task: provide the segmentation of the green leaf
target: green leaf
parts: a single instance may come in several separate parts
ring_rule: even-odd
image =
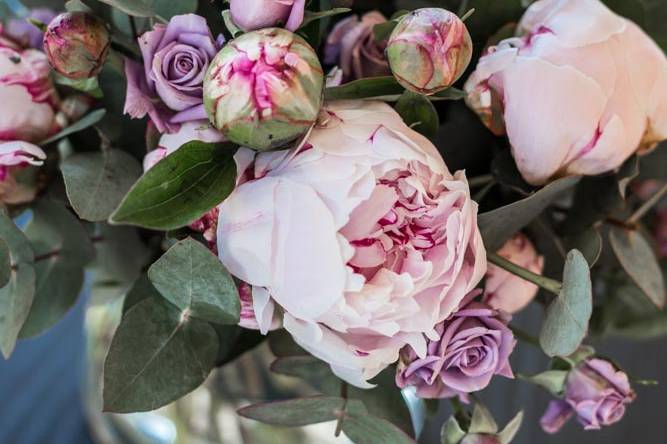
[[[8,284],[10,280],[12,272],[10,251],[7,243],[0,237],[0,288]]]
[[[333,8],[325,10],[316,12],[308,10],[305,11],[304,19],[301,25],[301,29],[302,28],[315,21],[341,14],[347,13],[352,10],[348,8]]]
[[[34,265],[34,253],[28,240],[4,211],[0,210],[0,236],[9,248],[11,263],[11,274],[9,282],[0,289],[0,350],[5,358],[9,358],[14,349],[17,338],[22,327],[29,314],[35,293],[36,279]]]
[[[449,87],[444,90],[438,92],[428,97],[429,101],[454,100],[460,100],[465,98],[467,94],[465,91],[458,89],[454,87]]]
[[[194,13],[197,11],[198,4],[198,0],[153,0],[154,4],[153,6],[156,15],[167,20],[171,19],[173,16]]]
[[[582,232],[566,236],[564,239],[565,245],[570,249],[576,249],[582,252],[588,263],[591,268],[596,264],[599,259],[603,249],[603,240],[599,228],[592,226]]]
[[[495,420],[489,410],[484,405],[479,402],[476,402],[473,412],[471,422],[468,433],[475,434],[494,434],[499,430]]]
[[[568,177],[553,182],[526,198],[495,210],[479,215],[478,222],[487,250],[496,251],[513,235],[526,226],[540,214],[554,201],[566,191],[574,186],[580,179],[579,177]]]
[[[443,425],[441,431],[441,444],[459,444],[461,440],[465,437],[466,433],[461,427],[457,420],[456,420],[455,416],[451,416]]]
[[[300,356],[304,355],[308,356],[309,354],[295,342],[289,333],[284,329],[279,329],[269,333],[268,337],[268,341],[271,352],[277,357]]]
[[[238,414],[243,417],[256,420],[268,424],[295,427],[303,426],[336,420],[343,414],[343,409],[351,407],[355,409],[366,410],[359,401],[346,401],[342,398],[338,397],[316,396],[314,397],[301,398],[251,405],[238,410]]]
[[[63,85],[88,94],[97,99],[103,98],[103,92],[100,88],[98,78],[94,77],[82,79],[70,79],[60,74],[56,74],[55,81],[58,85]]]
[[[124,315],[112,341],[104,366],[104,386],[103,395],[105,411],[124,413],[153,410],[174,401],[198,387],[207,377],[214,366],[218,348],[218,340],[215,331],[208,323],[189,318],[169,303],[160,299],[148,298],[138,303]]]
[[[74,209],[81,218],[90,221],[105,221],[117,207],[125,195],[142,173],[142,168],[138,161],[128,154],[120,150],[113,149],[97,152],[80,153],[70,156],[63,161],[61,167],[66,187],[67,194]]]
[[[375,444],[379,443],[386,444],[416,444],[416,442],[402,430],[395,425],[388,421],[374,416],[355,412],[346,409],[345,418],[343,422],[343,431],[354,444]]]
[[[123,302],[122,313],[123,315],[133,307],[139,303],[146,299],[155,298],[159,299],[163,297],[152,284],[146,274],[142,274],[134,283],[130,289],[126,294]]]
[[[524,380],[536,385],[546,390],[553,395],[557,397],[561,396],[564,390],[567,377],[569,372],[565,370],[549,370],[532,376],[524,375],[518,375],[521,380]]]
[[[219,344],[219,350],[215,365],[219,367],[233,361],[245,353],[253,349],[261,343],[265,341],[267,337],[263,335],[258,331],[242,328],[236,325],[228,325],[212,324],[218,336]]]
[[[150,252],[144,244],[136,229],[132,227],[121,227],[98,223],[94,235],[97,240],[95,245],[96,253],[96,258],[92,266],[95,278],[98,282],[119,284],[128,286],[138,278],[144,265],[148,262]]]
[[[41,259],[34,264],[37,278],[36,291],[29,315],[20,333],[21,339],[38,335],[55,325],[74,305],[82,288],[84,277],[84,266],[94,259],[95,252],[87,232],[75,216],[59,202],[43,200],[33,205],[33,217],[25,232],[33,247],[36,257]]]
[[[547,308],[546,317],[541,330],[539,338],[541,347],[548,356],[567,356],[575,352],[588,332],[588,325],[592,312],[592,287],[588,263],[579,250],[572,250],[567,254],[563,277],[563,286],[560,293]]]
[[[57,141],[70,135],[88,128],[96,124],[106,115],[106,109],[99,109],[91,112],[73,124],[65,128],[56,134],[39,143],[39,145],[45,145]]]
[[[611,245],[615,254],[623,268],[651,302],[661,309],[665,304],[665,287],[664,278],[653,249],[640,232],[636,230],[629,230],[615,225],[610,227],[609,236]]]
[[[172,154],[166,157],[142,176],[125,197],[119,207],[111,217],[112,223],[136,225],[159,230],[176,229],[191,223],[224,200],[235,187],[236,169],[233,159],[234,150],[231,144],[210,144],[194,141],[184,145]]]
[[[524,415],[523,411],[519,411],[515,416],[505,427],[497,436],[501,444],[509,444],[514,438],[518,432],[521,426],[523,419]]]
[[[568,356],[563,357],[562,359],[569,364],[572,369],[577,366],[581,363],[594,356],[595,356],[595,350],[593,347],[585,345],[581,345],[575,352]]]
[[[386,76],[382,77],[374,77],[356,80],[342,85],[325,89],[325,100],[337,100],[356,99],[387,96],[394,95],[399,95],[403,93],[404,89],[393,76]]]
[[[374,38],[377,43],[382,43],[388,40],[391,34],[395,28],[398,23],[398,20],[390,20],[383,23],[379,23],[373,27]]]
[[[98,0],[122,11],[129,15],[137,17],[151,17],[155,16],[155,11],[153,6],[154,2],[153,0]]]
[[[156,262],[148,269],[148,277],[158,291],[170,302],[183,311],[187,311],[191,317],[219,324],[238,324],[240,315],[240,302],[237,289],[232,277],[215,255],[203,245],[190,237],[175,244]]]
[[[409,91],[405,91],[401,96],[395,106],[395,110],[400,114],[406,124],[428,138],[434,138],[438,130],[439,124],[439,116],[434,106],[429,99],[422,95]]]

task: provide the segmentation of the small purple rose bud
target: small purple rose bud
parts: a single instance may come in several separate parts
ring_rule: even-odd
[[[96,76],[102,68],[106,59],[110,44],[110,35],[105,22],[93,15],[83,12],[67,12],[59,15],[49,24],[44,36],[44,49],[51,65],[59,74],[71,79],[83,79]]]
[[[270,28],[241,35],[223,48],[213,60],[204,80],[204,102],[208,116],[213,125],[230,140],[238,144],[262,151],[278,147],[294,140],[309,130],[316,120],[323,100],[324,75],[316,53],[304,39],[288,31],[278,28]]]
[[[305,0],[230,0],[230,10],[233,21],[238,27],[247,32],[270,27],[284,27],[290,31],[294,31],[300,27],[303,21],[305,8]]]
[[[390,36],[387,51],[388,60],[392,71],[397,80],[407,89],[422,94],[431,95],[450,87],[463,73],[470,62],[472,55],[472,43],[470,35],[464,23],[452,12],[438,8],[425,8],[416,10],[402,18]]]

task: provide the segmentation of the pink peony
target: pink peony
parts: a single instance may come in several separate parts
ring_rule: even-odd
[[[254,313],[261,313],[260,328],[266,331],[276,315],[298,344],[317,357],[329,363],[338,376],[359,387],[370,387],[367,381],[398,359],[400,350],[409,343],[419,356],[427,355],[427,339],[438,340],[436,326],[455,311],[463,299],[481,279],[486,269],[486,256],[477,224],[477,206],[471,199],[464,172],[450,173],[434,146],[427,139],[409,128],[392,108],[383,103],[370,101],[344,101],[327,104],[303,148],[257,154],[244,148],[236,154],[239,176],[237,189],[221,204],[218,228],[219,258],[233,275],[252,285]]]
[[[41,165],[46,157],[46,155],[40,147],[25,142],[15,141],[4,142],[0,140],[0,203],[9,204],[18,204],[33,201],[36,191],[35,187],[29,184],[20,182],[16,180],[15,173],[19,170],[30,165],[37,166]]]
[[[483,301],[494,308],[502,310],[508,313],[515,313],[526,307],[536,295],[539,289],[536,285],[516,276],[497,266],[489,264],[486,276],[485,291]],[[531,241],[524,235],[520,233],[511,238],[498,252],[499,255],[513,263],[527,269],[535,274],[541,274],[544,267],[544,258],[538,255]]]
[[[615,169],[640,148],[652,146],[667,137],[667,60],[661,49],[635,24],[615,14],[598,0],[540,0],[530,5],[519,25],[519,37],[508,39],[489,49],[466,84],[469,105],[484,117],[485,123],[497,131],[502,129],[502,119],[519,171],[530,184],[539,185],[559,176],[583,174],[594,175]]]

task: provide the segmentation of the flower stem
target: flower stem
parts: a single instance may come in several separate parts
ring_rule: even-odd
[[[487,252],[487,260],[491,263],[509,272],[550,292],[558,296],[562,288],[562,284],[555,280],[534,273],[507,260],[496,253],[492,252]]]
[[[335,432],[335,437],[339,437],[342,431],[343,426],[343,422],[345,415],[345,411],[347,406],[348,396],[348,386],[346,382],[341,382],[340,395],[344,401],[340,415],[338,418],[336,427]]]
[[[666,184],[659,190],[636,211],[626,222],[629,225],[636,225],[643,216],[647,213],[667,195],[667,184]]]

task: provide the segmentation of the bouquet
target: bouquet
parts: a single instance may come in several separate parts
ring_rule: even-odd
[[[649,375],[627,375],[620,364],[595,352],[594,345],[608,336],[655,337],[667,334],[664,272],[667,253],[667,148],[659,144],[667,138],[667,34],[657,19],[667,8],[659,3],[612,0],[447,0],[439,1],[307,0],[72,0],[29,8],[14,0],[0,4],[0,350],[7,359],[20,339],[36,336],[53,327],[75,303],[86,274],[110,302],[124,297],[122,317],[104,363],[104,411],[122,413],[153,410],[173,402],[201,385],[210,373],[268,340],[275,357],[271,371],[299,379],[320,395],[242,406],[239,416],[290,428],[335,420],[336,432],[356,443],[414,443],[424,423],[411,417],[406,398],[426,408],[441,399],[450,400],[454,414],[442,426],[443,444],[510,443],[521,426],[522,411],[502,429],[476,395],[498,377],[538,386],[553,394],[540,423],[545,432],[556,433],[572,416],[588,431],[618,423]],[[513,352],[521,346],[551,359],[541,374],[528,374],[511,363]],[[516,314],[530,306],[539,318],[540,331],[526,331]]]

